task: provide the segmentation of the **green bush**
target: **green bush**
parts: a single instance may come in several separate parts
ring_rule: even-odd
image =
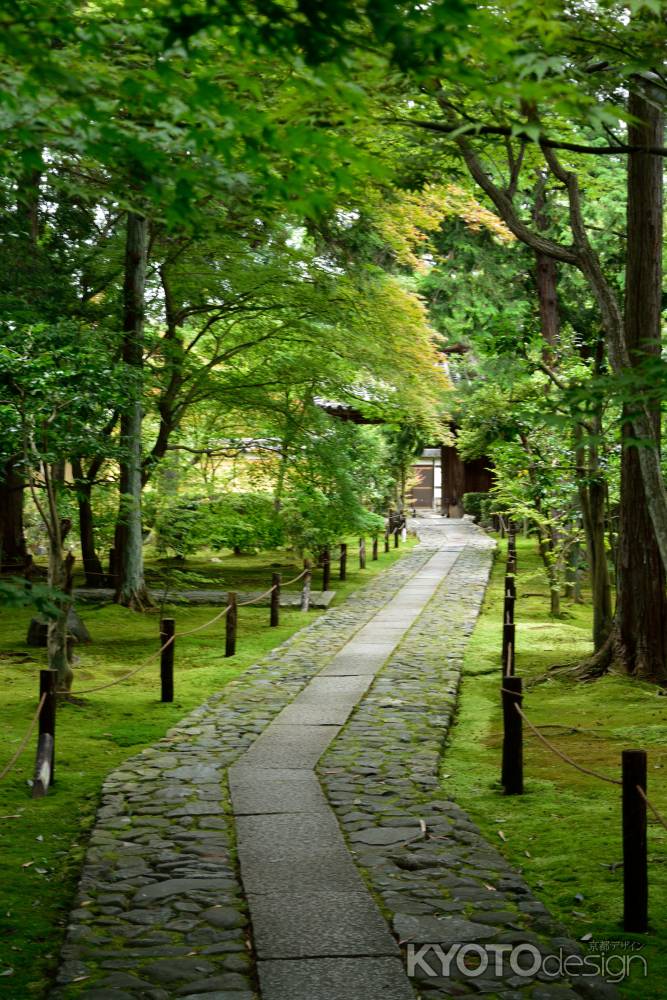
[[[281,519],[274,509],[272,498],[268,494],[252,493],[230,493],[210,499],[198,497],[180,498],[160,508],[155,517],[154,527],[158,552],[172,551],[177,555],[183,557],[202,548],[222,549],[226,548],[246,552],[253,552],[280,547],[284,542],[284,533]]]
[[[291,492],[287,497],[281,513],[286,535],[292,545],[305,554],[315,555],[326,546],[335,544],[347,535],[354,534],[370,536],[384,532],[384,518],[367,510],[348,495],[334,494],[328,495],[316,486],[307,485]]]
[[[463,495],[463,508],[465,513],[473,517],[479,522],[485,517],[485,506],[488,513],[490,497],[488,493],[477,493],[467,493]]]

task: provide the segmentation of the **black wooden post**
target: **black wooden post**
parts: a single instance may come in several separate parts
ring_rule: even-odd
[[[272,573],[272,585],[273,589],[270,596],[270,627],[277,627],[279,624],[280,610],[281,577],[281,573]]]
[[[376,534],[372,540],[372,561],[378,561],[378,538]]]
[[[503,628],[501,662],[504,674],[513,674],[515,663],[514,651],[515,647],[515,630],[514,623],[515,595],[514,576],[505,576],[505,594],[503,608]]]
[[[394,548],[398,548],[399,546],[399,529],[398,527],[394,529]]]
[[[384,537],[384,553],[388,553],[390,549],[389,536],[389,531],[386,531]]]
[[[625,932],[644,933],[648,928],[648,882],[647,859],[647,804],[637,788],[647,791],[647,753],[642,750],[623,750],[622,755],[622,821],[623,843],[624,911],[623,925]]]
[[[504,676],[502,683],[502,698],[504,733],[503,741],[501,781],[506,794],[523,794],[523,764],[522,719],[515,706],[522,706],[522,679],[515,676]]]
[[[339,578],[342,581],[346,580],[347,552],[347,543],[341,543],[340,548]]]
[[[235,655],[236,649],[237,620],[238,616],[237,603],[237,596],[235,592],[228,592],[227,604],[229,609],[226,616],[226,628],[225,657],[231,657]]]
[[[161,702],[170,704],[174,699],[174,669],[175,647],[175,621],[172,617],[161,620],[160,630],[161,662],[160,666],[161,686]]]
[[[38,723],[38,737],[35,773],[32,790],[32,798],[38,798],[43,797],[54,780],[54,759],[56,712],[56,696],[57,672],[52,670],[40,670],[39,700],[46,696],[40,712]]]
[[[323,551],[323,561],[322,584],[322,590],[327,592],[330,588],[331,551],[328,545]]]
[[[362,570],[366,568],[366,555],[365,538],[359,538],[359,569]]]
[[[511,577],[506,577],[505,584],[505,592],[503,610],[503,622],[514,622],[515,602],[516,601],[513,580]]]

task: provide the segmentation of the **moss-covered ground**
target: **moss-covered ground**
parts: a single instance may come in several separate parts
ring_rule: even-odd
[[[207,630],[177,641],[174,704],[160,703],[158,659],[124,683],[59,705],[57,724],[56,783],[44,799],[32,801],[28,784],[34,764],[34,737],[13,771],[0,784],[0,995],[16,1000],[44,996],[56,965],[66,920],[104,777],[119,763],[161,737],[170,726],[319,613],[282,610],[280,627],[268,628],[268,607],[240,608],[236,656],[224,659],[224,619]],[[86,607],[81,611],[94,643],[80,648],[73,693],[123,676],[158,648],[159,611],[138,614],[116,606]],[[0,772],[15,751],[36,708],[39,669],[45,665],[45,652],[27,647],[25,641],[30,612],[0,612],[0,733]],[[285,579],[299,574],[301,566],[280,552],[249,556],[217,555],[215,563],[202,556],[175,568],[164,562],[147,566],[150,582],[186,587],[255,590],[270,586],[271,572],[282,571]],[[359,572],[354,540],[349,539],[348,580],[341,585],[332,566],[332,584],[339,602],[409,550],[413,542],[371,561],[369,544],[367,568]],[[175,617],[177,630],[184,631],[209,620],[219,609],[178,607],[164,609]],[[313,589],[321,589],[320,570],[314,573]]]
[[[485,834],[524,874],[535,893],[586,947],[601,946],[622,954],[624,941],[646,958],[649,974],[645,980],[636,961],[629,980],[619,985],[627,997],[657,1000],[664,997],[667,978],[667,831],[649,814],[650,934],[632,936],[621,929],[623,891],[620,789],[578,772],[558,758],[532,736],[525,733],[525,795],[505,797],[499,785],[501,734],[500,694],[500,652],[505,548],[501,545],[480,619],[466,652],[460,708],[443,763],[443,786],[471,815]],[[591,605],[564,602],[562,618],[549,617],[547,588],[533,540],[518,540],[517,673],[524,678],[524,711],[545,737],[579,763],[618,779],[622,749],[645,748],[649,755],[648,794],[664,817],[667,813],[667,699],[664,691],[624,676],[608,676],[589,684],[548,673],[551,666],[576,662],[591,651]]]

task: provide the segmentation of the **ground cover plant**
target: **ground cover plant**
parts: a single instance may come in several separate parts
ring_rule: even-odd
[[[0,880],[3,902],[0,914],[0,995],[12,999],[44,996],[57,962],[67,917],[104,777],[119,763],[159,738],[178,720],[319,613],[282,608],[280,627],[268,628],[268,607],[240,609],[236,656],[224,659],[224,621],[179,641],[176,654],[174,703],[162,704],[159,699],[159,660],[122,684],[60,704],[57,719],[56,783],[45,799],[31,800],[28,784],[34,764],[34,739],[12,773],[0,785]],[[116,605],[82,607],[81,612],[94,641],[80,650],[81,662],[76,665],[78,687],[91,687],[121,678],[157,648],[159,613],[141,615]],[[0,769],[15,750],[36,707],[37,671],[45,665],[46,652],[25,646],[30,609],[0,611],[0,715],[2,719],[3,747]],[[223,551],[220,563],[197,562],[197,571],[206,576],[218,574],[220,586],[255,590],[267,581],[273,571],[282,571],[286,579],[299,573],[301,567],[282,551],[241,558]],[[341,584],[331,575],[337,604],[407,552],[415,540],[409,538],[406,546],[383,553],[362,572],[353,558],[348,561],[348,579]],[[209,606],[191,607],[165,607],[183,631],[203,623],[217,612]],[[319,587],[317,571],[312,589]]]
[[[505,796],[499,783],[502,724],[499,702],[504,556],[498,553],[482,612],[466,651],[460,707],[443,760],[442,788],[470,813],[485,835],[522,871],[531,888],[576,939],[611,943],[610,949],[624,953],[623,942],[633,941],[647,961],[649,976],[645,981],[634,964],[630,980],[619,984],[624,995],[658,1000],[663,996],[667,961],[662,943],[667,932],[667,833],[649,813],[649,896],[650,932],[646,935],[632,935],[622,930],[622,865],[620,790],[570,768],[524,730],[525,795]],[[524,678],[524,711],[541,733],[577,762],[613,777],[619,777],[621,749],[644,748],[649,754],[648,795],[664,816],[667,809],[667,721],[662,690],[615,673],[588,683],[549,670],[552,666],[576,662],[590,652],[590,604],[565,603],[561,618],[550,617],[547,579],[533,539],[518,539],[518,553],[516,673]]]

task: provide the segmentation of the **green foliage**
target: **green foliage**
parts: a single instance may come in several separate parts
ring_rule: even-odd
[[[153,523],[158,553],[170,550],[181,558],[202,548],[221,549],[225,548],[247,552],[279,548],[284,542],[282,526],[269,495],[243,493],[231,493],[220,497],[187,499],[181,495],[170,503],[160,506]]]
[[[482,520],[484,515],[484,506],[488,499],[487,493],[465,493],[462,498],[464,513],[474,517],[478,522]]]
[[[61,613],[62,603],[70,600],[64,594],[44,584],[36,584],[21,578],[7,578],[0,580],[0,607],[14,609],[32,607],[43,617],[57,619]]]

